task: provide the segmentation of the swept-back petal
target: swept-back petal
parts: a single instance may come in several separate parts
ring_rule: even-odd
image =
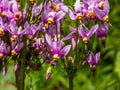
[[[69,34],[61,40],[65,41],[63,40],[68,40],[74,37],[74,33],[71,33]]]
[[[60,12],[57,12],[54,19],[56,20],[54,21],[59,21],[64,18],[65,14],[66,13],[62,11],[58,11]]]
[[[97,30],[99,26],[97,23],[96,26],[95,24],[87,34],[87,37],[90,38]]]
[[[54,18],[56,13],[57,12],[52,12],[48,13],[47,17],[49,18],[50,17]]]
[[[68,45],[66,46],[62,49],[60,50],[59,55],[62,57],[66,56],[69,52],[71,48],[71,45]]]
[[[86,36],[84,30],[83,32],[83,28],[81,24],[78,28],[78,33],[80,37],[84,38]]]
[[[8,29],[9,32],[13,34],[17,34],[17,28],[16,23],[13,19],[10,23],[10,27],[9,25],[10,29]]]
[[[110,8],[108,0],[105,0],[104,8],[104,12],[105,10],[108,15]]]
[[[98,19],[103,20],[103,17],[104,19],[106,12],[105,14],[104,10],[101,10],[97,8],[94,8],[94,11]]]
[[[74,5],[76,13],[77,12],[81,10],[80,1],[81,0],[76,0],[75,4]]]
[[[14,13],[19,11],[18,8],[18,6],[16,0],[13,0],[11,1],[12,9]]]
[[[63,12],[68,13],[68,7],[64,5],[60,5],[62,6],[60,8]]]
[[[25,28],[26,28],[30,27],[28,22],[25,22],[24,27]]]
[[[94,57],[96,62],[97,65],[99,58],[100,60],[100,52],[99,52],[97,53],[96,53]]]
[[[73,11],[69,9],[69,15],[72,20],[75,20],[75,16]]]
[[[50,47],[52,46],[52,39],[50,35],[46,34],[45,36],[46,40]]]
[[[88,54],[88,58],[87,59],[89,64],[91,64],[93,61],[93,57],[94,55],[92,51],[91,50]]]
[[[76,46],[76,42],[75,38],[72,38],[72,50],[74,50]]]
[[[72,32],[76,32],[76,28],[74,28],[70,26],[69,28],[71,31]]]

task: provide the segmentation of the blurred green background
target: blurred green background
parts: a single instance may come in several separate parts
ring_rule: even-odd
[[[88,66],[85,67],[80,69],[76,75],[75,79],[74,80],[74,90],[120,90],[120,8],[119,10],[120,2],[119,0],[109,0],[111,8],[110,11],[110,16],[109,14],[110,21],[112,25],[113,26],[109,27],[109,32],[108,37],[106,42],[106,46],[107,47],[103,48],[101,58],[98,66],[95,73],[95,76],[91,76],[91,74],[90,70]],[[32,71],[31,69],[30,76],[26,74],[26,81],[25,79],[26,85],[26,90],[30,90],[30,86],[31,88],[32,86],[33,90],[68,90],[68,80],[67,75],[63,69],[63,68],[60,61],[58,63],[55,69],[53,71],[52,69],[52,74],[51,78],[47,81],[46,82],[45,76],[48,65],[43,65],[42,70],[40,71]],[[15,64],[11,61],[10,61],[7,66],[8,67],[8,71],[6,76],[3,76],[1,72],[0,74],[0,90],[16,90],[15,81],[14,71],[13,66]],[[64,0],[66,5],[74,5],[72,4],[76,1],[74,0]]]

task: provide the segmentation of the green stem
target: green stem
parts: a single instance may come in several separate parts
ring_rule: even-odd
[[[69,75],[69,90],[73,90],[73,81],[74,77],[71,75]]]
[[[24,42],[23,40],[24,44],[24,46],[20,53],[20,55],[18,59],[18,63],[19,67],[18,65],[18,69],[15,73],[16,77],[16,82],[17,90],[24,90],[25,80],[25,71],[26,57],[26,52],[27,54],[26,47],[26,36],[23,37]]]
[[[20,59],[18,63],[19,65],[19,69],[15,72],[16,78],[16,82],[17,90],[24,90],[24,86],[25,82],[24,84],[25,80],[25,59],[22,57],[20,57]],[[23,55],[22,54],[22,56],[23,56]]]

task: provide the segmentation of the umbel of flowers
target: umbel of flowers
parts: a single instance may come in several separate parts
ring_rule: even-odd
[[[24,90],[24,85],[25,75],[26,71],[28,74],[28,68],[32,68],[34,70],[40,70],[43,63],[46,64],[47,62],[50,66],[47,71],[46,73],[46,77],[47,81],[50,78],[51,74],[51,69],[55,66],[56,66],[58,61],[62,61],[63,63],[64,68],[67,73],[69,80],[69,90],[73,90],[73,80],[76,73],[80,66],[84,65],[84,64],[88,63],[91,69],[91,70],[93,74],[100,58],[100,52],[96,52],[93,48],[94,42],[100,42],[105,45],[105,41],[107,36],[109,21],[108,13],[109,15],[109,9],[110,9],[108,0],[76,0],[73,6],[73,8],[68,8],[70,7],[65,5],[63,0],[44,0],[39,4],[36,3],[36,0],[27,0],[23,5],[23,0],[0,0],[0,63],[2,67],[2,72],[5,76],[7,72],[7,68],[6,64],[9,60],[13,60],[15,62],[14,67],[16,77],[16,81],[17,89],[20,90]],[[69,33],[66,34],[62,33],[62,29],[65,32],[64,28],[62,28],[63,22],[67,22],[65,18],[67,14],[68,15],[70,20],[75,22],[77,27],[69,26]],[[42,58],[43,62],[40,62]],[[88,26],[89,23],[89,28]]]

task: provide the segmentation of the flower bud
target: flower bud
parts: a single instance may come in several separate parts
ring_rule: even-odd
[[[73,58],[70,56],[68,56],[68,61],[72,63],[73,62]]]
[[[15,63],[14,68],[15,73],[17,71],[19,67],[18,63]]]
[[[3,66],[2,70],[2,74],[5,76],[7,72],[7,70],[6,66]]]
[[[51,75],[51,67],[48,67],[46,74],[46,80],[50,80],[49,79]]]
[[[84,60],[82,63],[83,66],[87,64],[87,60]]]

